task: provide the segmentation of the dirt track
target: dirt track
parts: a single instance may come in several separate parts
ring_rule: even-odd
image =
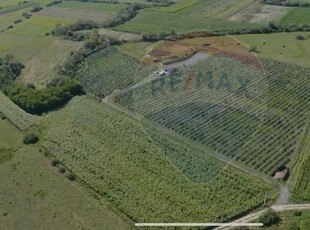
[[[293,204],[275,205],[271,206],[270,208],[277,212],[280,212],[292,210],[306,210],[310,209],[310,203],[308,204]],[[254,221],[265,211],[268,209],[265,209],[254,213],[252,213],[237,220],[230,223],[248,223]],[[230,227],[219,227],[214,229],[217,229],[215,230],[226,229],[230,229]]]

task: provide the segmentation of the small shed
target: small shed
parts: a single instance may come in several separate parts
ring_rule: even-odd
[[[274,176],[274,179],[279,180],[286,180],[288,178],[289,174],[289,170],[290,169],[286,168],[284,170],[276,172]]]

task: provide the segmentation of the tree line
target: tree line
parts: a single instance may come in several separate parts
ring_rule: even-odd
[[[34,85],[30,83],[26,85],[26,86],[15,81],[20,74],[25,65],[15,60],[13,55],[7,54],[3,56],[0,55],[0,89],[16,104],[27,112],[30,113],[39,115],[62,106],[72,98],[76,95],[81,95],[85,93],[81,84],[75,80],[63,78],[61,80],[60,78],[54,79],[47,83],[46,88],[42,89],[36,89]]]

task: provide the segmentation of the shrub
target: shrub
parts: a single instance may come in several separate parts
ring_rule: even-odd
[[[29,134],[25,136],[23,142],[25,144],[34,144],[38,142],[39,141],[39,137],[37,135],[33,134]]]
[[[301,216],[302,215],[302,211],[298,210],[297,210],[293,212],[293,215],[296,216]]]
[[[20,19],[18,19],[13,22],[16,24],[22,22],[22,20]]]
[[[288,230],[300,230],[300,229],[299,225],[295,222],[290,222],[288,225]]]
[[[280,220],[280,218],[276,212],[271,210],[270,208],[269,210],[265,212],[258,218],[258,222],[262,223],[266,226],[270,226],[279,222]]]
[[[74,174],[71,173],[67,175],[67,177],[70,181],[74,181],[76,178]]]
[[[304,40],[305,39],[304,36],[300,35],[297,35],[296,38],[298,40]]]
[[[62,167],[59,167],[58,171],[63,174],[64,172],[65,174],[66,170],[65,168],[61,166]]]
[[[58,166],[56,165],[60,164],[60,161],[57,159],[53,159],[51,162],[52,167],[53,166]]]

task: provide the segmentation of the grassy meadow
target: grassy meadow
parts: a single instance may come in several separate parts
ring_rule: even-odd
[[[245,45],[249,47],[257,47],[257,52],[254,54],[259,57],[263,57],[296,64],[310,67],[310,61],[309,63],[310,55],[310,32],[295,32],[291,33],[277,33],[273,34],[251,35],[243,35],[231,36],[241,42]],[[296,35],[303,35],[306,39],[302,41],[296,39]]]

